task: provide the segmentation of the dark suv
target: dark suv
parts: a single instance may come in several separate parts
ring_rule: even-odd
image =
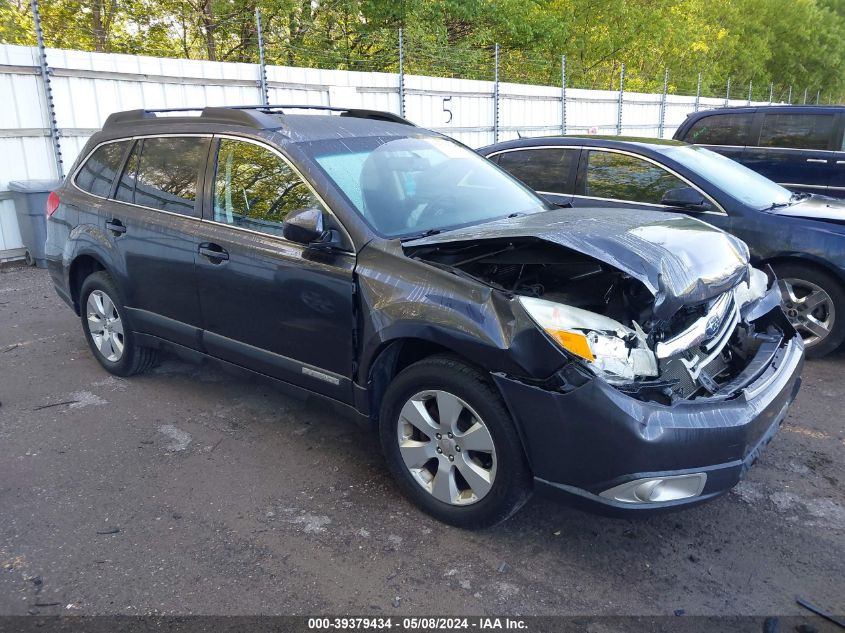
[[[79,315],[92,353],[107,371],[124,376],[150,368],[161,348],[255,372],[325,398],[378,430],[387,465],[406,495],[431,514],[456,525],[477,526],[501,521],[519,508],[535,486],[606,510],[651,511],[698,503],[721,494],[738,482],[776,431],[799,387],[804,345],[781,311],[779,294],[765,274],[750,267],[743,242],[692,218],[659,212],[554,209],[509,175],[461,144],[386,113],[346,110],[325,114],[291,114],[277,108],[205,108],[198,117],[139,111],[114,114],[86,145],[65,184],[48,199],[48,260],[58,293]]]
[[[792,191],[845,198],[845,106],[757,106],[753,107],[720,108],[690,114],[674,135],[675,139],[708,147],[739,162]]]

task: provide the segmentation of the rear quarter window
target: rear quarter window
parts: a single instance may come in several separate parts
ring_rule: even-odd
[[[683,140],[689,143],[709,145],[721,145],[744,146],[749,144],[750,134],[753,118],[753,113],[742,113],[740,114],[716,114],[705,116],[693,123]]]
[[[110,194],[113,182],[120,167],[122,160],[130,141],[108,142],[95,150],[79,170],[74,183],[84,191],[105,198]]]
[[[792,113],[788,114],[766,114],[763,120],[759,145],[763,147],[776,147],[821,150],[827,150],[834,131],[835,118],[834,114],[803,114]]]

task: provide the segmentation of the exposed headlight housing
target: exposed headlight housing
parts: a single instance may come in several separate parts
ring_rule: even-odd
[[[612,319],[584,310],[532,297],[518,297],[519,302],[536,324],[563,348],[582,359],[593,372],[613,382],[631,381],[637,378],[654,377],[658,375],[657,361],[652,351],[647,347],[643,331],[636,332]]]

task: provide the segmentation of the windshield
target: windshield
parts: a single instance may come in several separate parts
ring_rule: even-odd
[[[792,196],[790,191],[750,169],[724,156],[704,148],[691,146],[667,146],[660,149],[663,154],[675,160],[740,202],[759,210],[768,209],[776,205],[788,205]]]
[[[302,143],[303,147],[345,195],[358,212],[377,233],[388,238],[408,237],[492,221],[512,215],[547,210],[547,205],[529,189],[474,152],[445,137],[370,137]]]

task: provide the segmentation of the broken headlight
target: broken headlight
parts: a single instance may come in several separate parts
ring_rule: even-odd
[[[642,330],[634,331],[607,317],[584,310],[536,298],[520,296],[518,300],[529,315],[550,337],[566,350],[584,360],[593,371],[612,382],[628,381],[640,377],[654,377],[658,375],[657,361],[653,353],[648,347]]]

